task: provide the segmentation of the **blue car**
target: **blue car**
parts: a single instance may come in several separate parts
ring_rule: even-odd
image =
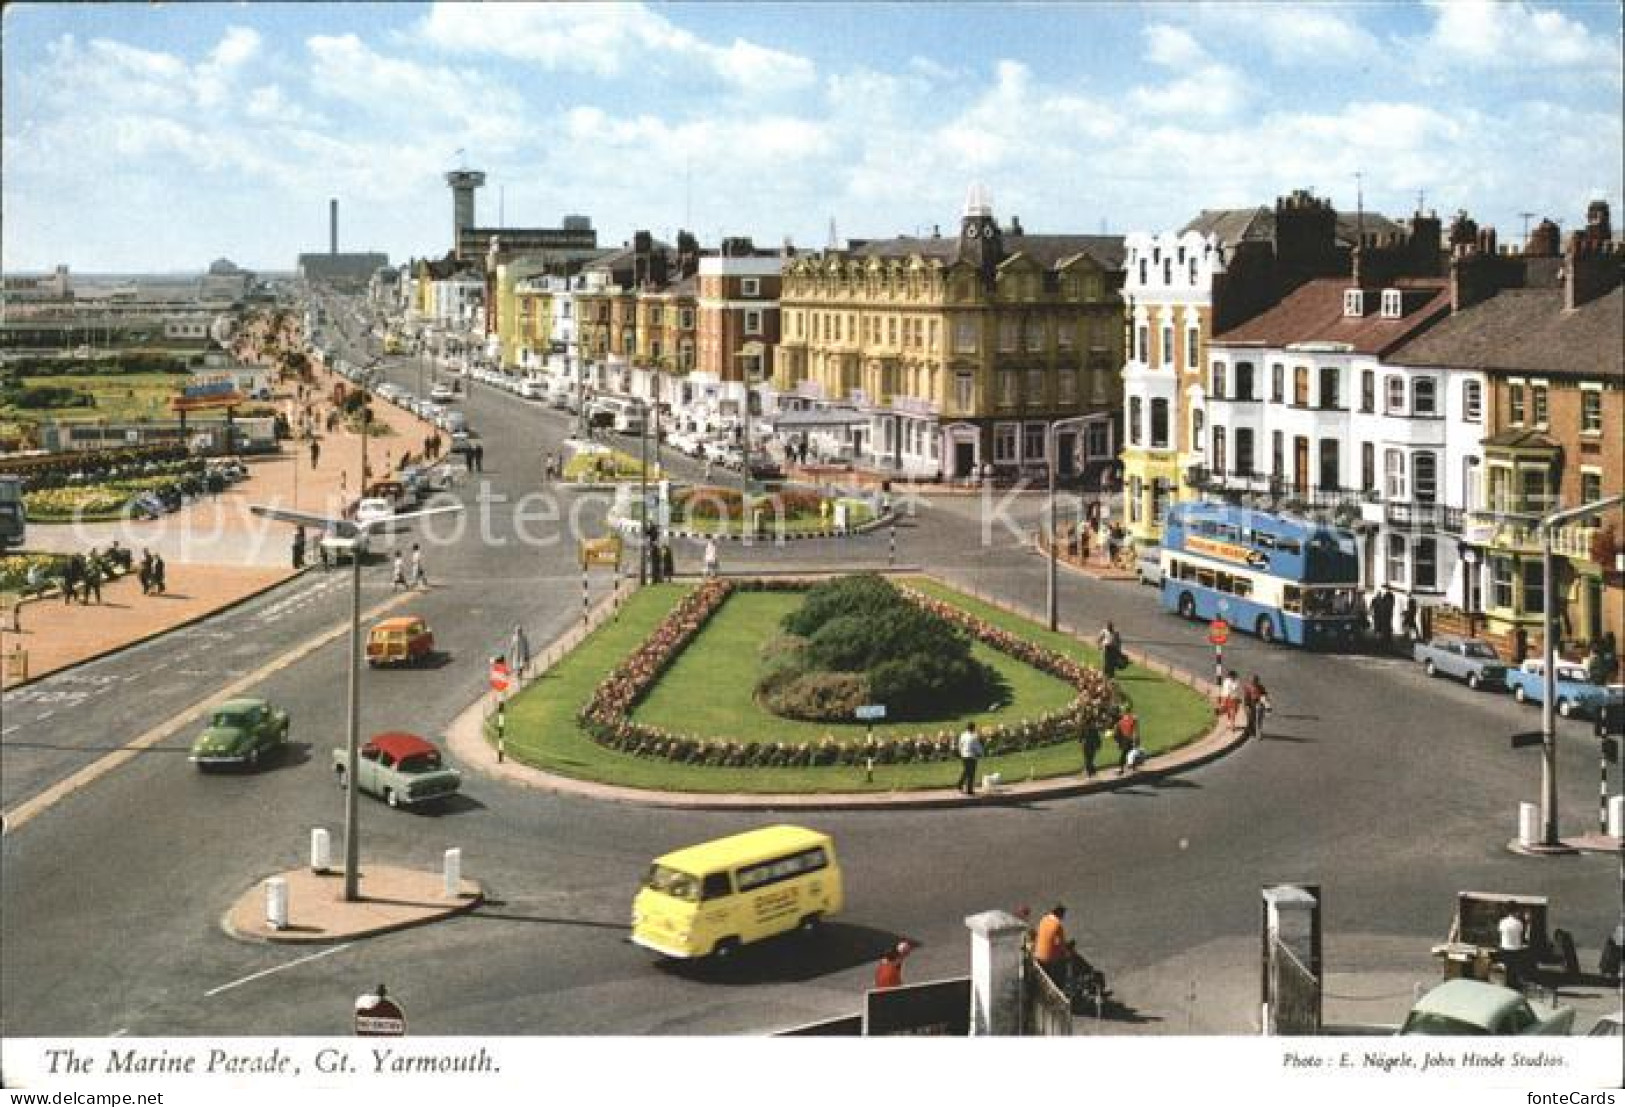
[[[1599,685],[1590,680],[1583,665],[1559,659],[1556,664],[1556,683],[1555,706],[1558,714],[1566,718],[1579,714],[1596,715],[1603,706],[1625,706],[1625,685]],[[1505,678],[1506,685],[1519,703],[1543,703],[1545,694],[1544,661],[1538,658],[1525,661],[1522,666],[1508,671]]]

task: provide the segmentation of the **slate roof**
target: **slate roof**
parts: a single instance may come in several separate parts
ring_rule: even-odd
[[[1447,283],[1441,280],[1400,280],[1389,286],[1404,289],[1407,310],[1400,318],[1383,318],[1379,313],[1380,289],[1366,289],[1367,313],[1359,317],[1344,316],[1344,292],[1351,286],[1348,278],[1322,278],[1305,284],[1273,308],[1212,339],[1214,345],[1253,345],[1272,349],[1307,342],[1333,342],[1347,344],[1357,353],[1387,356],[1392,349],[1435,322],[1449,310],[1450,297]]]
[[[1086,254],[1106,269],[1120,269],[1125,255],[1123,236],[1101,235],[1052,235],[1030,234],[1011,235],[1007,233],[1001,237],[1005,259],[1021,252],[1047,268],[1054,268],[1062,261],[1080,254]],[[926,259],[936,258],[946,264],[956,259],[959,249],[959,238],[955,236],[925,238],[902,236],[896,238],[855,242],[850,252],[857,257],[906,257],[917,254]]]
[[[1253,208],[1231,209],[1205,209],[1181,229],[1181,233],[1194,230],[1203,235],[1214,234],[1227,248],[1248,240],[1274,241],[1277,215],[1272,207],[1259,206]],[[1404,226],[1376,212],[1357,213],[1337,212],[1335,237],[1339,246],[1352,247],[1361,228],[1366,235],[1381,235],[1404,232]]]
[[[1407,365],[1476,369],[1543,376],[1625,379],[1625,287],[1618,287],[1570,312],[1565,310],[1562,289],[1516,289],[1503,291],[1440,322],[1437,326],[1394,351],[1391,360]]]

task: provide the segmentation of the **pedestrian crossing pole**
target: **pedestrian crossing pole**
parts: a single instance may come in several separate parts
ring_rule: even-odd
[[[896,523],[894,518],[891,523],[889,530],[890,534],[889,545],[888,563],[890,567],[895,567],[896,559]]]
[[[584,559],[582,574],[582,618],[584,627],[588,624],[589,601],[589,569]]]

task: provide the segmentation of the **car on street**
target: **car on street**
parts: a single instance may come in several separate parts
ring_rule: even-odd
[[[1161,587],[1163,576],[1161,558],[1161,546],[1149,546],[1141,549],[1137,555],[1136,572],[1139,583],[1155,587]]]
[[[358,502],[355,513],[355,521],[358,525],[373,524],[383,524],[395,516],[395,509],[390,500],[381,496],[368,496]]]
[[[1587,1033],[1586,1037],[1625,1037],[1625,1015],[1625,1011],[1617,1009],[1611,1013],[1601,1016]]]
[[[1484,1036],[1568,1035],[1575,1019],[1575,1008],[1533,1002],[1514,989],[1475,980],[1457,979],[1444,982],[1421,997],[1412,1008],[1399,1032],[1403,1036],[1421,1035],[1444,1036]]]
[[[432,657],[435,647],[434,635],[428,623],[420,617],[408,615],[388,618],[370,628],[365,650],[368,666],[418,664]]]
[[[189,758],[201,771],[217,765],[244,765],[257,768],[262,759],[283,748],[288,740],[290,721],[287,713],[262,699],[245,697],[226,701],[212,709],[206,727],[193,742]]]
[[[456,394],[449,384],[440,383],[433,386],[430,392],[430,399],[437,403],[450,403],[456,399]]]
[[[520,384],[518,393],[521,398],[529,400],[545,400],[549,392],[546,383],[543,379],[527,377]]]
[[[446,797],[460,790],[461,775],[458,771],[445,765],[439,749],[420,736],[404,732],[388,732],[375,735],[361,747],[356,783],[359,790],[381,799],[390,807],[413,806]],[[333,749],[334,773],[341,788],[348,785],[347,749]]]
[[[1595,716],[1603,706],[1625,705],[1625,685],[1598,685],[1590,680],[1584,666],[1577,662],[1558,659],[1555,666],[1556,672],[1554,704],[1558,713],[1565,718],[1580,714]],[[1543,703],[1546,692],[1546,683],[1543,658],[1532,658],[1507,672],[1505,681],[1518,703]]]
[[[1413,648],[1413,655],[1430,677],[1442,675],[1464,680],[1471,689],[1487,688],[1504,691],[1508,667],[1491,644],[1482,640],[1454,635],[1438,635],[1429,640],[1418,642]]]

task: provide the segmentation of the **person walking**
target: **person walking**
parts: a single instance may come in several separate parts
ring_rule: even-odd
[[[708,537],[704,549],[703,559],[704,565],[704,573],[707,579],[714,578],[718,575],[718,553],[715,538]]]
[[[1392,621],[1395,603],[1395,598],[1390,588],[1384,587],[1383,591],[1372,601],[1371,609],[1376,635],[1381,646],[1387,648],[1391,642],[1393,627]]]
[[[293,538],[291,556],[293,569],[298,570],[304,568],[306,553],[306,539],[303,527],[298,527]]]
[[[1130,755],[1138,740],[1139,734],[1137,717],[1130,706],[1125,708],[1118,718],[1114,731],[1114,739],[1119,753],[1119,767],[1118,776],[1122,775],[1131,768]]]
[[[1255,672],[1243,688],[1242,695],[1245,722],[1244,731],[1244,738],[1262,740],[1264,736],[1264,717],[1271,708],[1267,690],[1259,677]]]
[[[531,655],[530,644],[521,624],[515,624],[511,638],[508,656],[511,660],[514,674],[522,681],[526,673]]]
[[[410,582],[413,589],[421,588],[428,589],[429,584],[424,567],[420,546],[414,542],[411,554],[411,573]]]
[[[550,451],[545,456],[542,475],[544,484],[551,480],[554,462],[553,455]]]
[[[1101,730],[1091,721],[1086,718],[1081,726],[1080,739],[1084,769],[1087,777],[1092,778],[1096,772],[1096,761],[1102,742]]]
[[[1414,594],[1407,597],[1402,618],[1402,635],[1407,642],[1414,643],[1418,638],[1419,634],[1418,619],[1418,606]]]
[[[1103,670],[1108,680],[1124,667],[1121,645],[1121,636],[1112,622],[1108,621],[1098,637],[1098,642],[1102,657]]]
[[[1220,707],[1232,733],[1236,731],[1236,720],[1239,704],[1240,684],[1237,672],[1232,669],[1227,671],[1221,684]]]
[[[138,580],[143,595],[149,595],[151,591],[152,579],[152,559],[149,549],[143,548],[137,567]]]
[[[319,439],[311,438],[309,452],[311,469],[315,470],[318,466],[320,451]]]
[[[64,605],[71,604],[76,597],[83,574],[83,560],[82,555],[76,553],[71,556],[63,567],[62,590]]]
[[[976,723],[972,721],[967,723],[965,728],[958,738],[958,751],[962,767],[961,773],[957,784],[958,789],[967,795],[974,795],[975,789],[976,773],[978,762],[985,752],[983,744],[977,732]]]
[[[662,543],[659,548],[662,576],[665,581],[671,581],[674,575],[675,566],[672,548],[669,543]]]
[[[881,990],[899,987],[903,985],[903,961],[913,949],[908,941],[901,941],[896,946],[886,950],[876,968],[874,979],[874,990]]]
[[[100,557],[93,547],[86,559],[84,602],[88,605],[93,597],[98,605],[102,603],[101,588],[104,573]]]
[[[1058,989],[1065,993],[1070,955],[1064,921],[1067,911],[1065,904],[1057,904],[1039,922],[1034,940],[1033,959],[1045,972]]]
[[[407,582],[403,557],[402,553],[398,550],[394,553],[391,579],[392,591],[407,588]]]
[[[167,592],[166,571],[166,566],[161,554],[154,555],[152,566],[152,581],[154,594],[163,595]]]

